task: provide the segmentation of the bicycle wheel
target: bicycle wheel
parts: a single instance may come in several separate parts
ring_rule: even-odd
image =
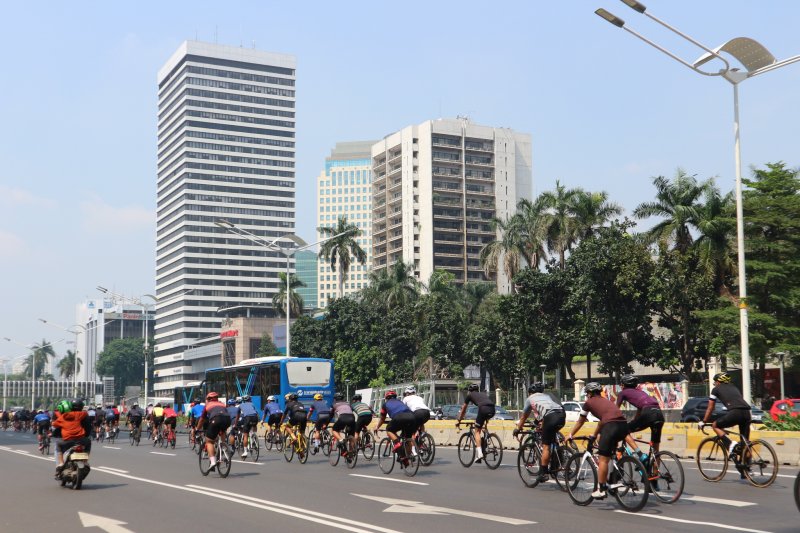
[[[200,471],[203,476],[207,476],[210,470],[210,458],[208,454],[207,450],[205,446],[201,446],[201,450],[198,456],[199,465]]]
[[[375,454],[375,440],[372,434],[366,427],[363,431],[361,439],[361,445],[362,453],[364,457],[367,461],[371,461]]]
[[[159,436],[157,435],[156,434],[152,441],[152,446],[155,447],[159,444]]]
[[[332,443],[333,437],[327,429],[320,432],[320,442],[322,451],[324,455],[328,456],[332,451]]]
[[[486,437],[484,453],[484,463],[488,468],[493,470],[498,468],[502,462],[503,452],[503,448],[502,443],[498,435],[494,433],[490,433]]]
[[[566,475],[566,465],[570,458],[575,454],[570,449],[560,445],[556,447],[556,453],[551,453],[549,467],[550,465],[550,474],[555,480],[557,485],[563,492],[567,492]]]
[[[531,488],[535,487],[539,484],[537,477],[539,473],[540,457],[540,451],[533,441],[527,441],[519,448],[517,459],[517,467],[518,473],[524,485]]]
[[[422,466],[430,466],[434,460],[436,449],[435,441],[431,435],[427,433],[423,433],[417,440],[417,450],[419,454],[420,462]]]
[[[284,457],[287,462],[291,462],[293,458],[295,450],[294,445],[292,441],[292,437],[287,434],[283,441],[283,453]]]
[[[800,510],[800,473],[798,473],[798,475],[795,480],[794,487],[794,496],[796,505],[798,509],[799,512]]]
[[[466,431],[459,439],[458,444],[458,458],[463,467],[470,467],[474,461],[476,452],[475,451],[474,440],[470,431]]]
[[[582,506],[588,505],[593,499],[591,495],[598,485],[597,469],[594,463],[589,457],[584,454],[574,454],[569,460],[565,468],[565,475],[567,490],[568,494],[575,504]]]
[[[679,459],[674,453],[667,451],[661,451],[656,453],[654,458],[650,458],[648,468],[650,488],[653,494],[662,502],[670,504],[678,500],[682,493],[684,486],[684,473],[682,465]]]
[[[135,442],[135,430],[130,430],[129,433],[129,442],[130,446],[134,446]]]
[[[272,430],[269,428],[265,431],[264,436],[264,442],[265,448],[267,451],[271,451],[274,443],[273,442],[273,437]]]
[[[611,492],[621,507],[630,512],[636,512],[642,509],[645,505],[649,496],[649,485],[645,467],[639,459],[632,456],[625,455],[616,462],[617,476],[618,480],[613,484],[609,480],[609,492]]]
[[[347,444],[345,459],[346,457],[346,464],[348,468],[352,469],[356,466],[358,457],[358,446],[354,436],[349,435],[346,442]]]
[[[301,436],[296,444],[297,448],[296,452],[298,459],[301,464],[305,464],[307,462],[309,453],[308,452],[308,441],[303,435],[299,435]]]
[[[342,454],[340,449],[338,447],[338,442],[334,443],[329,443],[329,447],[333,447],[333,449],[329,449],[327,454],[328,456],[329,462],[331,466],[337,466]]]
[[[411,477],[415,476],[418,471],[420,464],[420,458],[419,454],[412,451],[412,453],[405,458],[403,469],[404,473],[407,477]],[[405,442],[403,445],[409,447]],[[412,443],[413,446],[413,440]]]
[[[391,441],[388,437],[384,437],[380,442],[378,448],[378,461],[381,471],[385,474],[391,473],[394,467],[395,461],[395,456],[393,452],[393,445]]]
[[[228,454],[228,452],[225,448],[225,444],[218,441],[216,446],[217,450],[217,461],[216,470],[219,476],[223,478],[227,477],[230,471],[231,467],[231,458]]]
[[[280,432],[276,431],[273,437],[275,448],[277,452],[282,452],[284,448],[284,439]]]
[[[725,476],[728,466],[728,453],[722,441],[718,437],[714,436],[703,440],[698,447],[696,459],[696,463],[702,477],[708,481],[716,482],[720,480]]]
[[[254,432],[250,434],[249,443],[249,453],[254,462],[258,461],[260,454],[260,445],[259,440],[256,433]]]
[[[771,485],[775,480],[777,476],[779,467],[776,454],[770,444],[762,440],[753,440],[749,444],[742,452],[741,471],[752,485],[761,488]]]

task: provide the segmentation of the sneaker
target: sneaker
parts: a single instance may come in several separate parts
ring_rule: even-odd
[[[400,442],[396,442],[393,446],[392,450],[393,452],[397,452],[402,447],[402,443]]]
[[[318,453],[319,449],[319,447],[318,446],[314,446],[311,451],[312,456],[313,455],[316,455]]]
[[[246,449],[241,455],[242,459],[246,459],[248,457],[248,453]]]
[[[217,465],[215,464],[211,464],[209,468],[209,472],[215,471]]]
[[[591,497],[595,499],[605,499],[607,495],[606,491],[599,488],[597,489],[591,493]]]
[[[482,457],[479,457],[475,460],[475,464],[479,464],[482,463],[483,458]]]
[[[549,476],[548,472],[540,471],[536,479],[537,483],[544,483],[549,480]]]

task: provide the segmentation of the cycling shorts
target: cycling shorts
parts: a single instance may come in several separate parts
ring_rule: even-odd
[[[133,417],[129,418],[129,422],[133,427],[140,428],[142,423],[142,418],[143,417],[139,416],[137,417]]]
[[[542,420],[542,444],[549,445],[555,442],[558,431],[564,427],[566,419],[566,414],[562,409],[548,413]]]
[[[295,411],[287,421],[287,424],[290,426],[299,428],[301,432],[305,433],[306,428],[307,424],[307,416],[306,412],[302,411]]]
[[[230,427],[231,419],[227,413],[221,413],[214,416],[209,422],[205,432],[206,438],[213,441],[221,434],[225,434],[226,430]]]
[[[164,422],[164,418],[163,416],[161,417],[154,417],[153,420],[155,426],[158,427]]]
[[[244,432],[246,433],[253,429],[257,427],[259,420],[257,415],[249,415],[244,417],[240,418],[239,425]]]
[[[356,432],[360,432],[369,426],[373,418],[372,414],[365,414],[357,417],[356,424]]]
[[[96,418],[92,419],[92,425],[96,427],[102,426],[104,423],[104,419],[103,419],[99,417],[94,417]]]
[[[430,420],[430,411],[427,409],[418,409],[413,412],[416,422],[417,428],[421,428],[421,427]]]
[[[271,426],[275,425],[279,423],[280,423],[283,413],[273,413],[275,414],[270,414],[267,420],[267,424]]]
[[[475,427],[479,429],[483,427],[486,421],[492,418],[495,414],[495,406],[491,405],[486,405],[478,407],[476,420],[475,421]]]
[[[402,431],[402,438],[410,438],[417,429],[416,420],[413,413],[408,411],[406,412],[402,412],[398,414],[387,424],[387,431],[397,434]]]
[[[664,418],[663,413],[659,407],[650,407],[643,410],[641,415],[628,423],[628,429],[629,433],[640,431],[649,427],[651,432],[650,441],[655,444],[661,443],[661,435],[664,423]]]
[[[314,427],[317,431],[321,430],[325,428],[330,422],[331,418],[330,413],[319,413]]]
[[[44,435],[49,431],[50,427],[50,421],[42,421],[44,422],[39,422],[37,425],[37,434],[40,435]]]
[[[333,431],[340,432],[346,429],[349,433],[353,434],[355,432],[356,422],[354,414],[341,414],[337,419],[333,426]]]
[[[169,427],[174,431],[176,428],[177,422],[177,418],[175,417],[169,417],[164,420],[164,424],[168,427]]]
[[[747,409],[732,409],[716,420],[715,423],[718,428],[726,428],[738,425],[739,432],[744,438],[749,440],[751,417],[751,412]]]
[[[625,439],[628,433],[628,426],[626,421],[612,421],[604,424],[600,431],[599,437],[597,445],[598,455],[610,458],[620,442]]]

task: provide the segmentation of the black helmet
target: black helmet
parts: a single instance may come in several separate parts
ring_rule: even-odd
[[[471,392],[474,391],[478,391],[479,389],[479,385],[474,383],[470,383],[467,389],[467,390]]]
[[[344,399],[344,395],[340,392],[336,392],[334,395],[334,400],[339,401],[343,400]]]
[[[634,387],[638,385],[639,381],[638,377],[632,374],[627,374],[622,376],[621,381],[622,384],[627,387]]]
[[[585,385],[584,390],[587,393],[593,392],[598,393],[602,391],[602,386],[600,383],[596,382],[590,382]]]
[[[531,384],[528,389],[528,393],[540,393],[544,392],[545,388],[545,384],[541,382],[537,382]]]
[[[297,393],[291,393],[290,398],[290,400],[294,401],[298,400],[299,397]]]
[[[354,402],[363,400],[362,399],[362,395],[360,394],[354,394],[351,401],[355,401]]]
[[[731,376],[726,372],[722,372],[715,374],[713,377],[713,381],[716,381],[723,384],[732,382],[731,381]]]
[[[79,398],[72,401],[72,411],[82,411],[84,407],[84,400]]]

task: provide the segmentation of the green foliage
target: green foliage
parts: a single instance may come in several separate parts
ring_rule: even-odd
[[[307,286],[294,274],[290,274],[289,281],[289,311],[292,317],[298,317],[302,314],[303,306],[303,299],[297,291],[298,288]],[[286,273],[280,271],[279,276],[280,281],[279,290],[273,297],[272,302],[273,307],[280,316],[286,317],[286,302],[287,282]]]
[[[332,355],[335,362],[335,379],[337,386],[337,390],[345,390],[345,380],[350,380],[351,388],[355,389],[368,387],[370,383],[377,379],[384,379],[388,376],[379,374],[381,359],[381,355],[378,348],[369,348],[338,350]]]
[[[122,394],[127,386],[139,386],[143,384],[144,370],[144,340],[140,338],[113,339],[98,356],[97,367],[98,374],[102,376],[110,376],[115,378],[115,387],[117,394]],[[152,352],[147,356],[152,357]]]
[[[800,431],[800,417],[794,417],[788,413],[784,413],[779,416],[777,421],[773,420],[769,415],[764,422],[764,429],[774,431]]]
[[[31,352],[25,361],[24,374],[29,381],[32,376],[32,370],[35,370],[35,376],[37,380],[47,379],[49,375],[43,375],[44,369],[50,359],[55,358],[55,352],[51,343],[44,339],[40,343],[32,345]],[[52,375],[48,378],[52,381]]]
[[[274,343],[271,337],[265,332],[262,336],[258,351],[255,357],[264,357],[279,356],[283,355],[278,349]]]
[[[339,271],[338,282],[338,298],[342,298],[344,285],[348,278],[352,257],[362,265],[366,264],[367,257],[366,253],[359,245],[357,239],[361,234],[361,230],[353,223],[349,223],[345,215],[339,217],[335,227],[322,226],[317,229],[321,234],[331,239],[321,244],[319,255],[320,259],[330,264],[332,271]]]

